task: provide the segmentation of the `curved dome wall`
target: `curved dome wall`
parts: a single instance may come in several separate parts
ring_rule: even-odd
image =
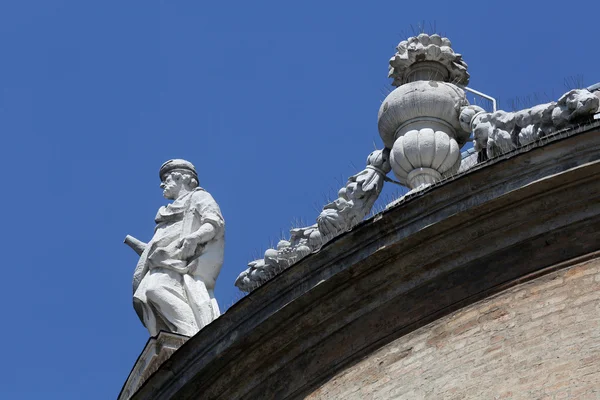
[[[600,242],[600,122],[561,138],[549,139],[542,147],[530,146],[481,164],[451,180],[437,184],[366,221],[256,289],[187,342],[149,378],[132,399],[355,399],[395,397],[418,398],[424,393],[437,398],[487,398],[503,395],[531,399],[520,390],[546,390],[558,393],[566,387],[571,395],[588,387],[590,376],[597,376],[599,299],[596,280]],[[568,375],[560,373],[570,367]]]
[[[362,360],[337,374],[310,395],[306,399],[487,399],[597,398],[600,376],[600,258],[586,261],[514,287],[457,311],[415,331],[395,340],[370,354]]]

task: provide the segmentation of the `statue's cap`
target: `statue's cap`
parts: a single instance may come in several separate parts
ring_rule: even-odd
[[[197,175],[196,170],[193,164],[188,161],[181,159],[171,159],[162,164],[159,171],[159,176],[162,181],[167,173],[176,170],[181,170],[187,172],[191,172],[196,179],[198,179]]]

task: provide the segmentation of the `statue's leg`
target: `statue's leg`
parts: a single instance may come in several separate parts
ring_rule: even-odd
[[[201,329],[219,316],[217,307],[216,314],[213,308],[213,302],[207,289],[204,283],[201,279],[188,275],[184,275],[183,280],[183,284],[186,292],[186,296],[192,308],[198,328]]]
[[[181,275],[173,271],[162,269],[156,269],[151,271],[144,279],[150,279],[147,286],[146,295],[148,306],[152,307],[158,315],[155,318],[163,321],[172,328],[172,332],[188,336],[193,336],[198,330],[192,309],[188,303],[184,288],[183,288]]]
[[[153,311],[149,305],[145,302],[138,298],[134,296],[133,301],[135,310],[143,324],[149,332],[150,336],[155,336],[158,334],[159,330],[155,316]]]
[[[168,322],[160,318],[160,313],[155,308],[152,303],[147,300],[146,293],[148,290],[148,284],[151,279],[143,280],[134,294],[133,301],[134,308],[144,326],[148,329],[150,336],[155,336],[162,330],[169,332],[175,331],[174,327],[170,326]]]

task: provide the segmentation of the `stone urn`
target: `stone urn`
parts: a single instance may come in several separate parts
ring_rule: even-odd
[[[398,87],[388,95],[381,105],[378,116],[378,129],[385,146],[391,150],[390,159],[392,170],[402,184],[414,189],[432,184],[458,171],[461,162],[460,149],[468,140],[470,132],[464,130],[459,120],[461,109],[469,104],[461,87],[467,84],[469,77],[461,55],[454,53],[447,38],[442,38],[438,35],[421,34],[400,43],[397,48],[397,53],[390,61],[390,77],[394,77],[394,85]]]

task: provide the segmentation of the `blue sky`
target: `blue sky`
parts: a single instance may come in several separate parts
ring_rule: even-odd
[[[309,225],[346,178],[361,169],[374,144],[381,146],[375,119],[381,101],[390,87],[386,65],[399,41],[406,38],[423,20],[448,36],[469,65],[472,87],[499,99],[501,107],[510,108],[511,99],[557,99],[574,80],[589,85],[600,81],[600,31],[597,24],[600,6],[598,0],[566,3],[510,1],[496,2],[448,2],[348,1],[258,2],[23,0],[0,2],[0,134],[4,182],[1,199],[5,228],[2,234],[3,273],[0,381],[1,399],[114,399],[149,336],[131,307],[131,279],[137,256],[121,242],[127,233],[147,241],[152,235],[156,210],[165,203],[158,185],[158,167],[169,158],[187,158],[197,166],[201,184],[218,200],[226,220],[226,259],[215,293],[223,310],[241,297],[233,283],[240,271],[300,219]],[[398,189],[386,188],[383,196],[390,200]]]

